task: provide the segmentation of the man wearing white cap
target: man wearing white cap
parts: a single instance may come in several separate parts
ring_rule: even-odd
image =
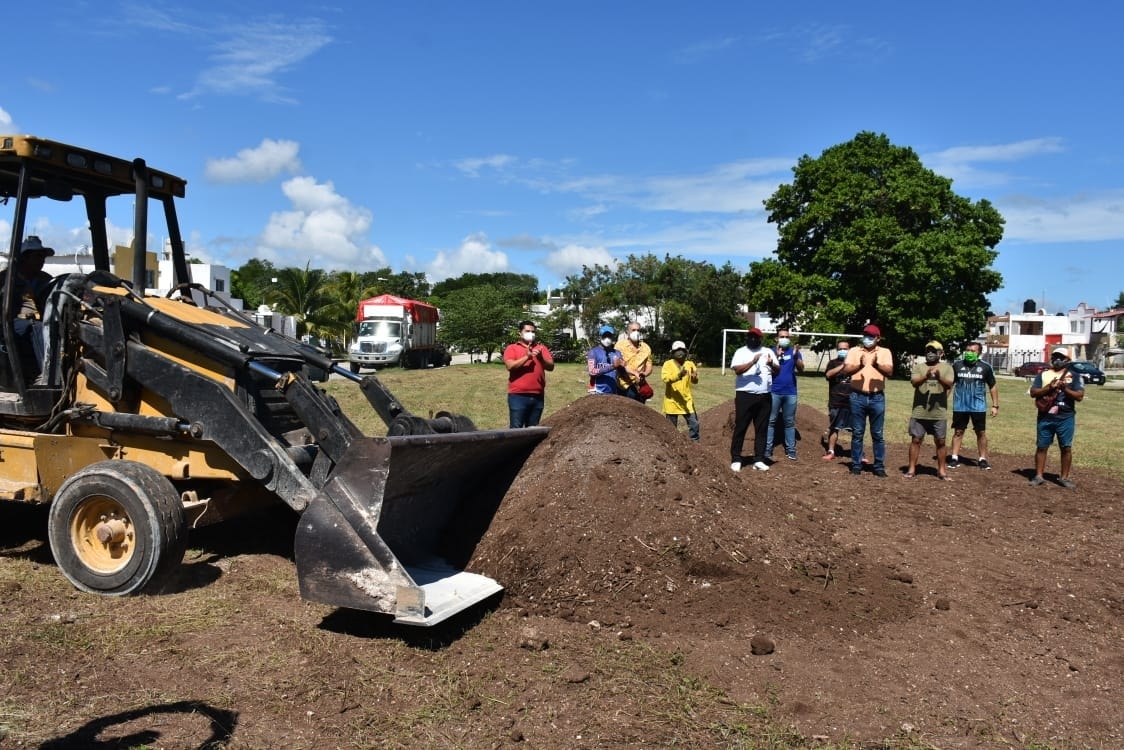
[[[663,411],[669,421],[677,427],[679,416],[683,416],[686,422],[690,439],[696,442],[700,439],[699,424],[692,393],[692,385],[698,382],[697,365],[692,361],[688,360],[686,344],[682,341],[674,341],[671,347],[672,358],[663,363],[661,374],[665,389],[663,404]]]
[[[1044,484],[1044,473],[1048,449],[1056,437],[1060,450],[1060,471],[1057,484],[1071,490],[1077,485],[1069,478],[1072,465],[1072,448],[1075,431],[1075,404],[1083,399],[1085,394],[1083,380],[1068,369],[1070,361],[1069,351],[1063,347],[1052,350],[1050,361],[1051,369],[1040,372],[1035,378],[1028,394],[1035,399],[1038,411],[1035,462],[1035,474],[1029,482],[1032,487]]]

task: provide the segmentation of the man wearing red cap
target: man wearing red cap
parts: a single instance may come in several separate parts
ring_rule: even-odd
[[[852,389],[850,405],[852,419],[851,474],[858,475],[862,473],[863,447],[867,421],[869,420],[874,456],[873,467],[874,475],[886,478],[884,425],[885,417],[885,392],[886,379],[893,374],[893,356],[890,350],[878,345],[881,337],[880,330],[874,323],[863,328],[861,345],[850,349],[846,358],[843,372],[851,377],[850,383]]]
[[[772,349],[762,347],[763,332],[754,326],[747,331],[745,346],[739,348],[733,355],[730,366],[735,374],[735,423],[731,446],[731,471],[740,472],[742,465],[742,447],[750,422],[755,426],[753,469],[766,472],[769,468],[765,460],[768,419],[772,404],[771,387],[773,377],[780,370],[780,363]]]

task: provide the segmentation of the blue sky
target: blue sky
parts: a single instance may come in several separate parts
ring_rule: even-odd
[[[434,281],[468,272],[534,273],[544,288],[589,265],[650,251],[733,265],[743,271],[776,248],[776,228],[767,222],[761,202],[790,177],[795,162],[869,130],[916,151],[926,166],[951,179],[958,195],[992,201],[1008,221],[996,264],[1005,286],[990,299],[995,312],[1018,311],[1029,297],[1053,313],[1084,301],[1103,310],[1124,290],[1124,144],[1121,137],[1124,6],[1027,2],[867,3],[633,2],[289,2],[193,3],[47,0],[33,26],[4,40],[8,72],[0,82],[0,132],[31,133],[130,158],[138,156],[189,181],[179,218],[192,255],[235,267],[256,256],[283,266],[424,271]],[[30,215],[33,228],[58,248],[83,245],[80,219],[60,213]],[[117,241],[128,242],[128,215],[112,218]]]

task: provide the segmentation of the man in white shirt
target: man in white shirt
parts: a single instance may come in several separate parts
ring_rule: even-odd
[[[772,405],[771,386],[773,378],[780,368],[780,363],[772,349],[762,347],[763,333],[759,328],[754,327],[747,330],[746,345],[738,349],[732,357],[730,367],[735,374],[735,423],[731,446],[731,471],[740,472],[742,465],[742,448],[750,423],[754,425],[755,432],[752,465],[755,470],[766,471],[770,468],[765,460],[768,420]]]

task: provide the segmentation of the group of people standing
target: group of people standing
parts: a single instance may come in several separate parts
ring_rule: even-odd
[[[620,395],[644,403],[655,395],[648,379],[654,370],[651,347],[643,340],[641,325],[635,321],[627,325],[625,336],[618,341],[616,331],[611,325],[602,325],[598,331],[599,342],[586,354],[590,394]],[[520,340],[505,347],[503,358],[508,374],[509,428],[537,426],[543,412],[545,391],[545,373],[554,369],[554,361],[550,350],[536,338],[537,326],[530,320],[520,322]],[[700,438],[699,423],[692,392],[692,385],[698,383],[698,369],[695,363],[687,358],[687,347],[683,341],[675,341],[671,347],[671,358],[664,362],[661,373],[664,388],[663,411],[669,421],[677,427],[680,416],[684,418],[690,439],[697,442]]]
[[[914,393],[908,428],[910,440],[905,478],[915,478],[925,436],[932,435],[937,454],[937,478],[948,481],[948,470],[960,468],[963,439],[970,424],[976,436],[979,469],[990,470],[986,429],[988,416],[998,417],[999,395],[994,369],[982,359],[980,343],[968,342],[960,360],[946,362],[942,343],[933,339],[925,345],[923,357],[913,365],[910,380]],[[786,459],[798,461],[795,419],[798,401],[797,376],[805,367],[803,354],[787,329],[778,329],[775,347],[766,347],[762,330],[754,326],[746,332],[745,345],[736,350],[729,365],[735,376],[735,418],[730,450],[732,471],[739,472],[746,463],[758,471],[768,471],[775,447],[783,441]],[[829,383],[828,407],[829,421],[823,460],[834,461],[840,432],[851,432],[849,472],[861,476],[867,465],[876,477],[886,478],[886,384],[894,370],[894,354],[881,344],[880,327],[869,323],[863,330],[858,347],[840,339],[824,374]],[[1061,452],[1060,486],[1071,488],[1075,404],[1085,397],[1082,380],[1067,369],[1070,359],[1067,349],[1057,347],[1051,355],[1051,369],[1037,375],[1029,391],[1039,407],[1033,487],[1042,484],[1048,449],[1056,439]],[[589,394],[619,394],[643,403],[655,395],[647,380],[654,370],[651,348],[642,339],[641,326],[633,321],[619,341],[612,325],[600,326],[599,343],[588,352]],[[550,350],[537,340],[535,323],[524,320],[520,325],[520,340],[506,347],[503,358],[509,374],[508,398],[511,428],[537,426],[544,407],[545,373],[555,368]],[[675,341],[661,370],[664,414],[674,426],[684,417],[691,440],[699,441],[699,423],[691,387],[698,382],[698,370],[683,341]],[[947,445],[949,394],[953,393],[951,455]],[[752,457],[742,455],[750,425],[754,428]],[[873,447],[871,460],[865,457],[864,444],[868,426]]]

